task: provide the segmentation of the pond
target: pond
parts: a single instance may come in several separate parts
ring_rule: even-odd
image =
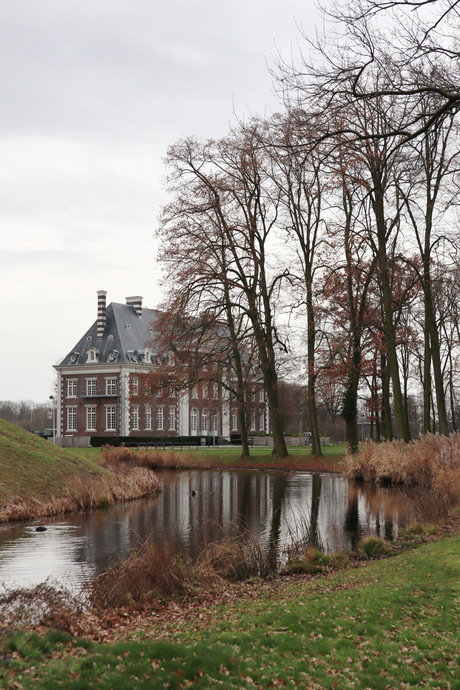
[[[413,508],[405,492],[356,483],[332,474],[289,473],[250,471],[185,470],[166,470],[158,472],[163,491],[156,496],[92,513],[81,513],[24,524],[0,526],[0,582],[9,587],[36,585],[50,578],[73,588],[78,587],[105,569],[114,559],[123,558],[147,539],[155,539],[195,559],[207,543],[245,528],[258,537],[266,549],[281,559],[283,551],[293,540],[301,538],[308,532],[309,542],[329,551],[351,551],[363,535],[374,534],[391,540],[397,536],[398,528],[413,520]],[[46,531],[36,532],[37,524],[46,526]]]

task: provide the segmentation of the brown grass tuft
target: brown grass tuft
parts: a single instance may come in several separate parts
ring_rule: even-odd
[[[157,546],[147,541],[139,549],[132,552],[127,559],[115,563],[92,581],[89,586],[89,602],[97,609],[102,609],[122,607],[131,607],[142,608],[146,605],[170,596],[190,593],[193,589],[193,569],[191,564],[188,560],[173,553],[167,545]]]
[[[258,577],[266,577],[273,569],[271,561],[257,536],[253,534],[248,530],[243,530],[238,535],[224,538],[218,541],[210,543],[204,548],[197,561],[195,571],[199,580],[212,581],[219,579],[236,581]]]

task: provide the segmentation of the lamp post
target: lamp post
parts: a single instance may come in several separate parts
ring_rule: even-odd
[[[52,423],[53,429],[52,440],[53,444],[55,444],[56,436],[56,414],[55,403],[55,399],[53,395],[49,396],[49,398],[52,402]]]

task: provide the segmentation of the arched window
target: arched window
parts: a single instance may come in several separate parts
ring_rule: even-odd
[[[191,409],[190,418],[190,428],[191,434],[196,434],[198,430],[198,411],[195,407]]]
[[[207,408],[203,408],[202,412],[201,413],[201,432],[207,432],[208,430],[208,412]]]

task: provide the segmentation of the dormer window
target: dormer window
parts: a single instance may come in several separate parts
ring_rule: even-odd
[[[87,352],[87,363],[97,362],[99,359],[99,351],[95,348],[90,348]]]
[[[111,363],[116,362],[118,358],[118,354],[119,354],[117,350],[109,350],[108,354],[107,355],[107,362]]]
[[[170,367],[174,367],[175,365],[175,359],[174,354],[170,353],[168,356],[168,364]]]

